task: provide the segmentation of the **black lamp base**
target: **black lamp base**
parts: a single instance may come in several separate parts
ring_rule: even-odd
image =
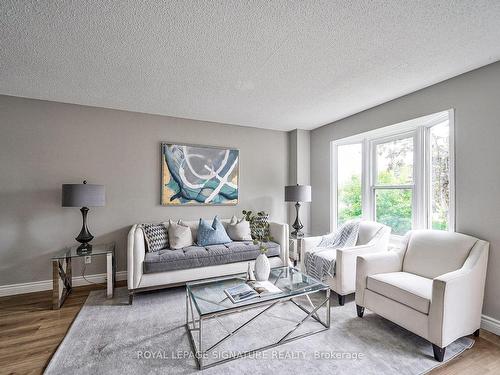
[[[92,251],[92,245],[88,243],[83,243],[76,249],[77,254],[82,255],[90,254]]]
[[[89,231],[86,224],[87,214],[89,210],[87,207],[82,207],[80,210],[82,214],[82,219],[83,221],[82,228],[79,234],[75,239],[82,244],[77,248],[77,254],[89,254],[92,250],[92,245],[89,243],[94,237]]]
[[[304,233],[300,230],[304,227],[299,217],[300,205],[299,201],[298,203],[297,201],[295,205],[296,211],[296,217],[295,221],[292,226],[295,230],[291,233],[292,236],[296,238],[300,238],[304,237]]]

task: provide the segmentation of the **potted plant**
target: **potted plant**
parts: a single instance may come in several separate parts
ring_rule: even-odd
[[[264,281],[268,280],[270,272],[270,264],[266,255],[267,249],[266,243],[272,240],[270,233],[268,219],[268,214],[262,211],[256,213],[244,210],[242,212],[245,218],[250,224],[253,243],[259,246],[260,253],[255,262],[255,277],[257,281]]]

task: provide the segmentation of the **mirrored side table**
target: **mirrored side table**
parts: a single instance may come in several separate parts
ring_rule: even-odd
[[[289,239],[289,257],[295,268],[301,261],[300,257],[301,251],[301,246],[302,242],[301,239],[311,236],[311,235],[307,233],[300,237],[290,236]]]
[[[66,249],[51,258],[52,262],[53,283],[52,304],[54,309],[59,309],[63,304],[66,298],[72,291],[72,258],[99,257],[105,257],[107,266],[106,268],[107,282],[107,298],[112,298],[113,296],[116,274],[115,247],[115,242],[104,244],[92,244],[92,251],[85,254],[77,252],[78,245]]]

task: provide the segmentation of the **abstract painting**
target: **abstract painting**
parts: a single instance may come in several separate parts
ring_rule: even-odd
[[[187,145],[168,143],[161,143],[162,169],[161,205],[234,205],[238,203],[239,155],[239,150],[206,146]]]

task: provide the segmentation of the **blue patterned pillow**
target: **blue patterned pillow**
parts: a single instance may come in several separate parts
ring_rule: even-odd
[[[197,244],[200,246],[206,246],[220,244],[228,243],[232,241],[227,234],[225,229],[220,220],[216,215],[211,226],[207,221],[200,218],[197,237]]]

